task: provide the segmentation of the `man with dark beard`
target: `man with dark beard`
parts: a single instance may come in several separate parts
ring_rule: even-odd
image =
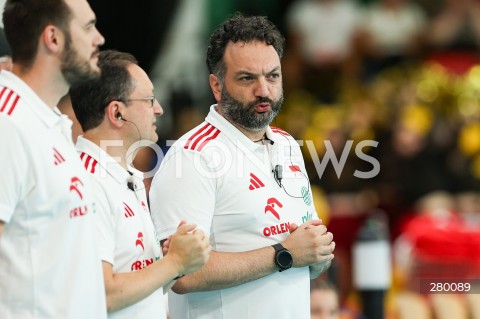
[[[169,293],[169,307],[172,318],[198,318],[268,318],[285,319],[310,317],[309,292],[310,279],[318,276],[332,262],[334,249],[333,236],[318,219],[312,200],[310,187],[299,146],[289,134],[280,129],[268,126],[280,110],[283,98],[280,58],[283,52],[284,39],[274,25],[264,17],[247,17],[237,14],[223,23],[212,35],[207,53],[210,85],[218,104],[212,106],[205,122],[186,134],[171,147],[153,181],[150,193],[152,217],[157,230],[166,248],[179,220],[190,220],[211,237],[212,251],[208,262],[200,269],[179,279],[172,289],[175,293]]]
[[[3,15],[5,33],[10,46],[14,65],[11,73],[3,70],[0,74],[0,163],[2,167],[2,176],[0,180],[0,318],[106,318],[105,290],[101,265],[96,249],[93,233],[93,215],[96,209],[86,175],[73,145],[71,135],[71,121],[60,113],[56,105],[72,84],[99,76],[98,57],[99,47],[105,40],[95,27],[95,16],[86,0],[7,0]]]

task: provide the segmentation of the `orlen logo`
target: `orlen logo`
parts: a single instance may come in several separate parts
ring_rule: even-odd
[[[83,184],[81,180],[77,177],[72,177],[71,180],[69,189],[71,193],[75,193],[82,200],[83,200],[83,196],[81,190],[83,186]],[[85,205],[81,206],[79,206],[71,210],[69,214],[70,218],[75,218],[83,216],[87,214],[88,212],[88,207]]]
[[[81,199],[83,199],[83,196],[80,190],[81,185],[83,188],[83,184],[81,180],[77,177],[72,177],[71,180],[70,188],[70,192],[76,192],[80,198]]]
[[[131,267],[131,271],[137,271],[147,267],[154,262],[154,258],[149,258],[151,259],[139,260],[138,260],[132,263]]]
[[[269,198],[267,202],[267,204],[265,208],[265,213],[269,212],[279,220],[280,220],[280,216],[278,212],[275,210],[275,206],[277,206],[280,208],[284,207],[283,206],[276,198]]]

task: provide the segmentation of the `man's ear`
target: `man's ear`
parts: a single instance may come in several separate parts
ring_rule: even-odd
[[[116,127],[120,127],[123,126],[124,122],[119,115],[123,114],[122,112],[124,108],[124,105],[119,101],[114,100],[109,103],[105,109],[105,120],[107,120],[112,125]]]
[[[65,34],[57,27],[53,25],[47,25],[43,31],[41,35],[41,42],[46,49],[52,53],[58,53],[64,50],[65,40]]]
[[[212,91],[217,102],[220,102],[223,88],[222,84],[219,80],[217,76],[213,74],[210,74],[209,77],[209,81]]]

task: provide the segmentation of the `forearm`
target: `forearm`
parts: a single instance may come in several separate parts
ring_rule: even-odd
[[[174,292],[182,294],[191,292],[217,290],[235,286],[261,278],[279,270],[274,262],[275,250],[273,247],[269,246],[258,249],[244,252],[231,253],[211,251],[209,261],[201,268],[197,271],[190,274],[177,281],[172,288]],[[291,234],[281,244],[290,251],[293,259],[293,267],[299,268],[317,264],[322,264],[333,259],[333,252],[335,245],[333,241],[333,235],[327,231],[326,227],[321,225],[321,221],[313,220],[299,226],[291,226]]]
[[[211,251],[209,261],[201,268],[197,271],[186,276],[177,281],[172,288],[174,292],[182,294],[191,292],[216,290],[223,289],[239,285],[261,278],[277,271],[274,261],[274,255],[275,251],[273,247],[268,246],[260,249],[244,252],[229,253]]]
[[[0,221],[0,238],[2,237],[4,229],[4,224],[6,224],[2,221]]]
[[[143,269],[135,272],[121,273],[112,273],[112,267],[109,263],[103,262],[106,291],[107,307],[108,312],[116,311],[134,304],[144,299],[160,288],[169,284],[175,277],[179,275],[177,268],[173,262],[166,257],[157,261]]]

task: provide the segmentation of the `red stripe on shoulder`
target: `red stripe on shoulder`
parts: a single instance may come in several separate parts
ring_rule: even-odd
[[[3,87],[3,88],[0,92],[0,100],[4,99],[0,103],[0,113],[6,112],[7,116],[12,114],[20,99],[20,96],[13,91],[7,88],[8,87]],[[4,98],[5,93],[6,97]]]
[[[86,160],[84,162],[84,166],[87,171],[88,169],[88,167],[90,163],[90,161],[92,158],[91,156],[87,154]]]
[[[290,134],[283,130],[279,128],[271,126],[271,128],[272,132],[281,134],[282,135],[286,136],[290,136]]]
[[[186,149],[188,149],[192,141],[208,127],[212,125],[208,123],[207,123],[203,126],[190,137],[184,147]]]
[[[204,138],[210,135],[215,129],[215,127],[214,126],[210,126],[210,127],[207,131],[200,135],[195,138],[194,142],[191,147],[190,149],[195,150],[199,142]]]
[[[11,115],[16,106],[18,102],[20,97],[17,94],[14,100],[10,109],[7,114],[10,115]]]
[[[96,167],[98,163],[96,160],[86,153],[84,152],[83,151],[80,155],[80,158],[84,166],[87,171],[93,174],[95,173]]]
[[[209,137],[203,141],[200,145],[197,150],[198,151],[200,152],[209,142],[217,138],[217,137],[220,133],[220,130],[216,129],[215,128],[214,134]]]
[[[92,158],[93,162],[90,172],[90,173],[94,174],[95,172],[96,167],[98,163],[95,159]]]
[[[7,89],[7,87],[3,87],[3,88],[0,92],[0,99],[2,98]],[[1,105],[0,112],[3,112],[6,106],[6,103],[4,103]]]

